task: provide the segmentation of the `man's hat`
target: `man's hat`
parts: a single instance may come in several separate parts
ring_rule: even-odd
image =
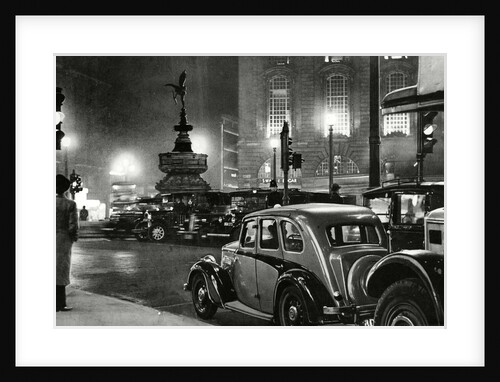
[[[70,180],[63,175],[61,174],[57,174],[56,177],[56,192],[57,194],[61,194],[68,190],[70,186],[71,183]]]
[[[270,185],[270,187],[277,187],[277,184],[275,180],[271,180]]]
[[[333,183],[331,187],[332,190],[339,190],[341,187],[339,184],[335,183]]]

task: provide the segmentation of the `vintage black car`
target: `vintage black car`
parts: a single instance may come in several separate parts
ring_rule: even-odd
[[[142,230],[148,225],[144,221],[144,215],[146,211],[157,211],[162,209],[163,207],[162,199],[157,197],[140,197],[132,201],[126,203],[122,203],[121,207],[114,212],[111,213],[109,220],[102,229],[108,235],[112,237],[121,236],[129,236],[134,235],[138,241],[148,241],[148,234]]]
[[[160,210],[150,210],[144,216],[143,225],[139,228],[134,229],[133,232],[139,234],[147,235],[151,241],[162,242],[169,240],[177,241],[190,240],[198,241],[201,234],[199,228],[215,216],[224,216],[227,212],[229,208],[229,194],[217,191],[207,191],[205,192],[189,192],[166,194],[162,195],[164,202],[164,208]]]
[[[213,255],[207,255],[191,267],[184,289],[190,291],[196,313],[201,319],[211,319],[219,308],[232,310],[263,319],[278,325],[320,325],[338,323],[364,325],[371,323],[375,310],[377,299],[367,295],[364,286],[369,269],[381,258],[387,255],[386,237],[382,224],[376,214],[368,208],[352,205],[313,203],[272,208],[250,213],[243,218],[238,240],[222,246],[221,263],[217,263]]]
[[[367,292],[372,296],[379,299],[374,317],[374,325],[379,326],[444,326],[444,207],[430,212],[424,219],[425,235],[425,249],[402,250],[390,254],[379,261],[370,269],[367,279]]]
[[[377,214],[384,225],[388,236],[388,248],[390,252],[398,251],[402,249],[424,249],[424,218],[430,211],[444,206],[444,181],[426,182],[418,182],[414,179],[395,179],[382,183],[381,187],[371,189],[363,193],[363,205],[370,208]]]

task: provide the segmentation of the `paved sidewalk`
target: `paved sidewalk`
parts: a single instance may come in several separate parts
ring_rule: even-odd
[[[67,304],[74,309],[66,312],[56,312],[56,326],[213,326],[203,321],[166,312],[160,312],[153,308],[144,306],[131,302],[107,296],[99,295],[84,291],[69,286],[66,288],[67,294]]]

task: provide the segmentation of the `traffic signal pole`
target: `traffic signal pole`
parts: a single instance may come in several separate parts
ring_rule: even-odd
[[[289,160],[290,149],[289,144],[290,140],[289,139],[289,131],[288,122],[285,121],[283,125],[282,132],[280,133],[281,147],[281,167],[284,173],[284,177],[283,182],[284,182],[283,197],[282,202],[283,200],[283,205],[289,205],[288,184]]]

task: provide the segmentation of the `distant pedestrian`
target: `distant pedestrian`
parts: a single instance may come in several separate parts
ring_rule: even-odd
[[[84,205],[80,211],[80,220],[82,221],[86,221],[88,217],[88,211]]]
[[[331,187],[331,190],[330,199],[332,203],[341,204],[343,204],[343,200],[339,193],[339,191],[341,187],[339,184],[335,183],[333,183]]]
[[[78,237],[78,216],[76,202],[68,198],[67,192],[70,186],[70,180],[59,173],[56,177],[56,311],[68,311],[73,308],[66,306],[66,286],[70,284],[71,253],[73,243],[77,241]]]
[[[267,204],[267,208],[272,208],[276,206],[281,206],[282,202],[282,197],[278,190],[277,184],[275,180],[271,180],[270,184],[271,192],[268,194],[266,202]]]

